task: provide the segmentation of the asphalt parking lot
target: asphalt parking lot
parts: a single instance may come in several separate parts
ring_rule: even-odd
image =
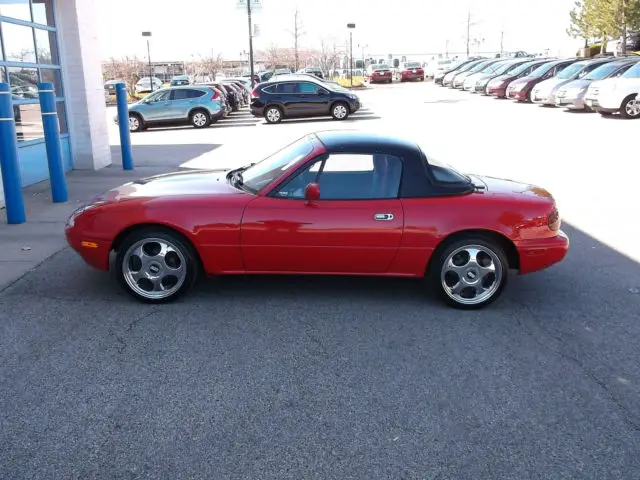
[[[462,169],[536,183],[555,194],[572,244],[566,261],[544,272],[511,278],[503,298],[486,309],[470,313],[449,309],[426,294],[421,283],[404,280],[343,278],[223,278],[207,281],[178,303],[153,307],[131,301],[108,275],[89,269],[71,250],[63,250],[0,294],[0,478],[430,479],[631,479],[640,476],[640,265],[637,139],[640,123],[483,98],[422,83],[378,86],[360,93],[366,109],[343,123],[318,118],[267,125],[244,113],[205,129],[167,128],[131,135],[135,147],[211,145],[201,157],[176,160],[184,169],[243,163],[309,131],[331,128],[363,128],[415,135],[433,155]]]

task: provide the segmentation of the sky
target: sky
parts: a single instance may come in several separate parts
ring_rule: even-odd
[[[470,9],[472,17],[471,37],[483,40],[480,51],[499,51],[502,31],[505,51],[523,50],[535,54],[550,48],[550,54],[573,53],[582,43],[566,35],[572,0],[363,0],[262,0],[262,7],[253,13],[253,23],[259,26],[260,35],[254,39],[254,49],[263,50],[272,46],[293,47],[294,12],[297,6],[303,34],[300,38],[301,49],[317,47],[322,40],[344,46],[349,37],[346,23],[356,23],[353,33],[354,52],[361,53],[363,46],[365,55],[411,54],[444,52],[448,41],[449,52],[465,52],[467,13]],[[222,54],[229,59],[246,58],[248,25],[246,9],[237,8],[237,0],[103,0],[96,2],[103,59],[133,54],[146,60],[146,39],[141,36],[141,31],[152,31],[151,56],[153,61],[189,60],[200,55]]]

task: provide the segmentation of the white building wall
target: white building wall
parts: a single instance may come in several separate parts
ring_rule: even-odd
[[[58,30],[60,51],[67,110],[67,115],[74,169],[99,169],[111,164],[111,157],[101,65],[101,53],[97,33],[96,0],[55,0],[56,21]]]

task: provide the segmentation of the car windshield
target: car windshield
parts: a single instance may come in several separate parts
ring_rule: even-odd
[[[487,66],[487,62],[482,62],[478,64],[470,69],[469,72],[472,73],[480,72],[482,70]]]
[[[514,69],[510,74],[514,75],[514,76],[518,75],[523,72],[532,65],[530,62],[527,62]]]
[[[491,73],[495,71],[501,67],[502,65],[502,63],[500,62],[496,62],[492,64],[485,67],[482,71],[482,73]]]
[[[587,66],[587,64],[579,62],[570,65],[562,70],[557,76],[557,78],[562,79],[570,79],[581,70]]]
[[[514,67],[514,63],[511,62],[500,65],[497,69],[493,72],[499,75],[505,73],[512,67]]]
[[[545,74],[552,68],[553,68],[555,64],[553,63],[546,63],[541,65],[532,71],[529,75],[531,77],[541,77]]]
[[[252,192],[257,192],[275,180],[284,172],[293,166],[308,155],[313,151],[313,145],[311,137],[307,136],[292,143],[268,157],[243,171],[242,174],[242,185]]]
[[[613,64],[604,64],[590,72],[590,73],[583,78],[586,80],[599,80],[604,79],[621,68],[621,64]]]
[[[429,155],[426,155],[432,172],[437,181],[448,183],[465,183],[470,181],[470,178],[466,175],[460,172],[450,165],[443,162]]]
[[[640,63],[638,63],[625,72],[622,76],[622,78],[640,78]]]

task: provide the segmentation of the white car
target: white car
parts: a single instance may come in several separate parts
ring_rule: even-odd
[[[637,97],[640,93],[640,62],[632,67],[619,77],[615,78],[610,78],[591,83],[585,95],[585,105],[604,116],[609,116],[615,113],[619,112],[623,118],[640,118],[640,102]]]
[[[136,83],[135,88],[136,93],[145,93],[157,90],[159,90],[163,85],[162,81],[158,77],[153,77],[153,90],[151,87],[151,82],[149,77],[143,77]]]

